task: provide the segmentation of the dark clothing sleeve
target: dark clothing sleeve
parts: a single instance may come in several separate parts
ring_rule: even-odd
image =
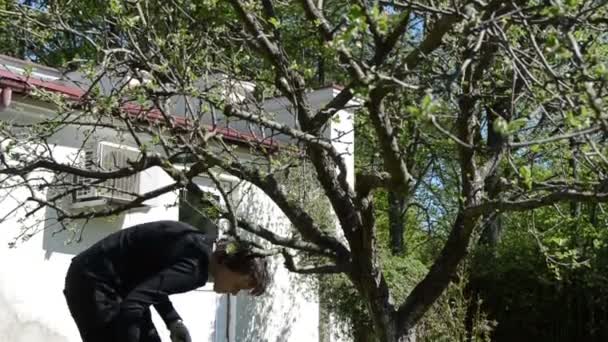
[[[171,323],[177,320],[180,320],[181,318],[173,306],[168,296],[162,299],[159,303],[153,304],[155,309],[159,314],[167,327]]]
[[[151,304],[160,308],[159,314],[163,315],[165,322],[173,317],[179,317],[173,308],[168,298],[169,294],[181,293],[189,291],[201,286],[206,278],[200,276],[199,264],[199,260],[195,258],[184,258],[141,283],[132,290],[124,299],[121,304],[120,311],[116,318],[119,340],[122,341],[135,342],[139,341],[140,335],[140,321],[143,319],[145,311]]]

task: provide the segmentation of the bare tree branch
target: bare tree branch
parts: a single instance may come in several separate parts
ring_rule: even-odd
[[[331,274],[342,273],[346,272],[348,268],[346,266],[334,265],[334,264],[318,266],[304,267],[300,267],[296,266],[295,262],[292,255],[284,249],[282,252],[285,260],[285,265],[288,270],[295,273],[306,274]]]
[[[508,212],[525,211],[552,205],[556,203],[572,201],[578,202],[597,203],[603,203],[608,202],[608,193],[604,192],[585,191],[567,190],[563,190],[542,195],[532,198],[513,201],[511,200],[504,200],[486,201],[477,205],[465,209],[470,215],[476,215],[489,213],[497,211],[502,212]]]
[[[296,238],[289,238],[283,237],[259,225],[255,225],[245,220],[239,220],[238,224],[239,228],[261,237],[275,245],[281,246],[314,254],[326,256],[331,258],[335,258],[335,254],[331,251],[319,248],[317,245],[299,240]]]

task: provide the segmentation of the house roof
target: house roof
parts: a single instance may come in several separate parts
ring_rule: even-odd
[[[71,77],[67,77],[60,70],[0,54],[0,90],[8,88],[17,93],[26,95],[34,89],[41,89],[63,95],[72,100],[78,101],[85,95],[88,88],[87,82],[82,82],[83,78],[82,74],[76,74],[72,73]],[[253,135],[228,127],[215,127],[209,126],[209,130],[219,133],[225,139],[231,142],[240,144],[254,142],[269,147],[278,147],[276,142],[271,138],[261,140]],[[158,109],[145,108],[133,103],[126,103],[121,107],[124,111],[135,116],[143,116],[145,120],[155,122],[163,121],[163,116]],[[185,116],[172,114],[173,123],[177,126],[187,127],[188,120]]]

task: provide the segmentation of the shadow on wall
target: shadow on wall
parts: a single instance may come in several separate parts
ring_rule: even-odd
[[[269,271],[273,276],[273,281],[265,294],[259,297],[252,297],[245,294],[237,296],[235,342],[280,342],[307,341],[307,336],[294,336],[294,334],[302,332],[302,329],[316,329],[318,323],[308,324],[303,321],[310,318],[306,316],[301,305],[312,299],[310,283],[287,271],[283,265],[284,259],[278,255],[273,257],[269,266]],[[283,236],[290,236],[291,224],[280,212],[276,206],[252,187],[240,191],[243,196],[239,210],[239,214]],[[251,238],[262,244],[264,242],[242,231],[244,237]]]
[[[85,225],[85,220],[76,220],[70,223],[69,230],[62,229],[61,225],[57,223],[55,210],[47,207],[45,215],[45,225],[43,235],[43,248],[45,251],[45,259],[48,260],[52,257],[53,253],[57,253],[75,255],[79,253],[92,245],[96,242],[110,234],[119,230],[122,228],[125,220],[125,213],[115,217],[90,219]]]
[[[311,290],[308,284],[294,275],[288,274],[288,288],[281,286],[271,286],[265,294],[260,297],[252,297],[246,294],[238,295],[237,302],[236,341],[251,342],[265,341],[288,342],[293,340],[293,329],[298,320],[311,319],[303,316],[298,306],[302,299],[302,295],[306,298]],[[286,272],[282,269],[281,259],[277,257],[273,260],[270,271],[272,275],[279,271]],[[277,315],[277,311],[283,313],[282,318],[270,320],[270,316]]]
[[[56,342],[64,342],[68,341],[66,337],[60,335],[50,330],[40,322],[33,320],[27,320],[20,317],[15,311],[15,305],[10,303],[4,296],[3,291],[0,291],[0,341],[15,342],[31,342],[35,341]]]
[[[275,295],[276,289],[272,285],[262,297],[253,297],[246,295],[241,295],[237,296],[237,301],[236,336],[238,341],[248,342],[259,341],[265,341],[268,331],[271,327],[268,323],[268,317],[272,311],[275,304]],[[269,270],[271,274],[275,274],[277,269],[277,263],[273,262]],[[288,329],[286,326],[282,329]]]

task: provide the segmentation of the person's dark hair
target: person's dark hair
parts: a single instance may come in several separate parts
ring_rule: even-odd
[[[227,267],[232,271],[243,274],[247,274],[251,276],[254,283],[250,293],[256,297],[264,293],[270,281],[268,269],[268,263],[266,257],[255,252],[252,245],[244,241],[228,238],[224,238],[217,241],[216,245],[215,254],[219,262]]]

